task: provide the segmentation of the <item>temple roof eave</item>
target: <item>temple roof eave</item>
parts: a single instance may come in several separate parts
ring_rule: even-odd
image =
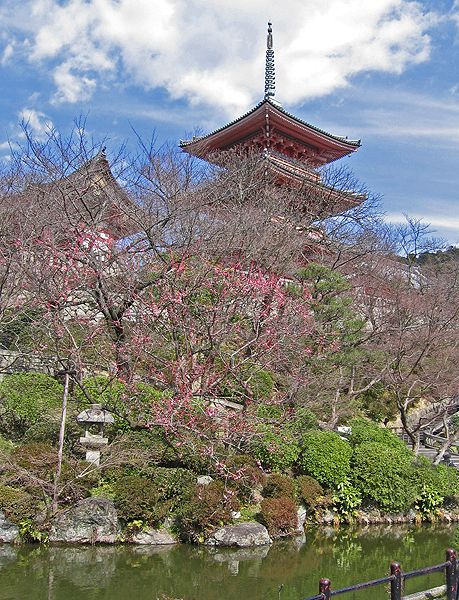
[[[361,144],[360,140],[350,140],[344,137],[331,134],[298,118],[279,106],[277,103],[268,98],[260,102],[251,109],[238,118],[223,126],[205,135],[195,137],[190,140],[180,140],[179,145],[185,151],[198,150],[199,146],[204,146],[211,145],[212,141],[217,141],[217,138],[222,138],[238,125],[249,124],[253,122],[255,114],[264,105],[274,118],[280,119],[299,131],[310,134],[325,143],[341,148],[344,154],[348,154],[359,148]]]

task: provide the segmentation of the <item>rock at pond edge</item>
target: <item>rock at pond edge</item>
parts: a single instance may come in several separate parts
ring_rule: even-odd
[[[241,547],[239,548],[267,545],[273,543],[266,528],[259,523],[253,522],[246,523],[240,523],[221,528],[214,532],[206,541],[206,545],[233,547]]]
[[[17,525],[16,525],[8,519],[6,517],[3,512],[0,511],[0,543],[13,543],[19,540],[19,529]]]
[[[128,541],[131,543],[139,545],[168,545],[177,544],[178,540],[174,536],[168,532],[164,530],[157,530],[152,528],[146,529],[148,530],[138,532],[131,537]]]
[[[111,500],[100,498],[88,498],[78,502],[77,504],[56,517],[51,527],[49,539],[52,542],[81,543],[104,543],[111,544],[116,542],[120,533],[120,527],[118,521],[116,508]]]

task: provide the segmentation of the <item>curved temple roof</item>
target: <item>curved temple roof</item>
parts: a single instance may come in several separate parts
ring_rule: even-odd
[[[185,151],[204,158],[211,153],[232,148],[253,137],[262,134],[266,148],[270,147],[272,138],[282,136],[289,138],[297,144],[305,148],[306,160],[314,154],[316,164],[326,164],[353,152],[360,147],[360,140],[349,140],[345,137],[333,135],[296,117],[282,108],[279,104],[268,97],[242,116],[222,127],[206,135],[180,141],[180,147]]]

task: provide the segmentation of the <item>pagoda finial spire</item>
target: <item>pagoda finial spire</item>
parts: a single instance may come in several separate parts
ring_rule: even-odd
[[[265,93],[264,98],[267,99],[274,98],[275,94],[275,74],[274,51],[273,46],[272,23],[268,22],[267,46],[266,55],[265,78]]]

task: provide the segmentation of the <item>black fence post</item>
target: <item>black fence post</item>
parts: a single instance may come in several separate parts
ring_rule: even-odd
[[[447,600],[456,600],[457,596],[458,577],[457,576],[457,555],[455,549],[448,549],[446,552],[446,562],[449,563],[445,568],[446,584],[446,588]]]
[[[400,564],[396,562],[392,562],[390,568],[390,575],[394,578],[391,580],[390,591],[390,600],[401,600],[402,596],[402,573]]]
[[[319,594],[322,594],[324,600],[329,600],[331,597],[331,582],[330,580],[326,578],[322,578],[319,582]]]

